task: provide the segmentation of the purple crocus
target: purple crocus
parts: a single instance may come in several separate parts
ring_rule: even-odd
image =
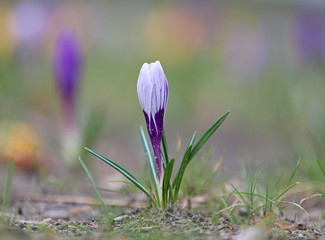
[[[147,128],[152,145],[156,161],[157,170],[158,174],[158,178],[160,179],[162,170],[162,165],[160,149],[161,145],[161,141],[163,130],[163,126],[165,111],[167,106],[168,98],[168,83],[162,67],[159,61],[149,64],[148,63],[144,63],[140,71],[137,84],[137,91],[140,104],[143,110],[147,125]]]
[[[76,118],[75,107],[78,87],[80,79],[82,63],[81,50],[76,35],[72,32],[66,30],[60,34],[57,40],[54,51],[54,60],[53,64],[55,78],[61,98],[63,113],[63,151],[66,159],[69,162],[77,156],[80,149],[80,138]]]
[[[303,62],[318,63],[324,63],[325,59],[325,16],[323,11],[315,8],[305,8],[307,9],[302,9],[298,16],[296,24],[296,43],[300,56],[300,57]]]
[[[80,49],[79,44],[76,37],[73,32],[66,31],[61,34],[57,40],[54,52],[54,70],[57,83],[61,94],[65,103],[70,103],[74,102],[76,96],[78,84],[80,79],[81,61],[81,53]]]

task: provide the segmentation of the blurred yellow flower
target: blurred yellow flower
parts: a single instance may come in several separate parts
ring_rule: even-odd
[[[41,142],[39,136],[33,127],[25,123],[19,122],[14,122],[4,121],[0,123],[0,152],[1,160],[8,161],[13,161],[18,168],[28,169],[32,169],[37,167],[39,158],[37,152],[39,152]]]

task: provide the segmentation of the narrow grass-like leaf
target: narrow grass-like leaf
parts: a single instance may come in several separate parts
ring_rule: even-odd
[[[162,137],[162,143],[164,155],[166,161],[166,165],[165,167],[167,166],[170,160],[168,148],[167,142],[165,134],[165,133],[163,130]]]
[[[275,197],[274,201],[276,202],[279,199],[288,191],[293,187],[297,184],[295,184],[289,187],[290,183],[291,184],[293,177],[294,177],[300,163],[301,159],[300,157],[295,167],[293,172],[290,177],[286,185],[279,195]]]
[[[174,189],[174,199],[173,203],[175,203],[177,201],[178,197],[178,195],[180,187],[185,170],[188,164],[190,154],[191,148],[192,150],[192,145],[190,145],[190,146],[187,150],[185,154],[179,170],[175,178],[173,183]]]
[[[173,202],[173,197],[174,199],[173,193],[173,189],[171,180],[169,180],[169,186],[170,184],[169,188],[170,192],[169,197],[170,201]],[[162,161],[164,170],[165,172],[165,170],[167,166],[167,165],[166,161],[162,152],[161,153]],[[174,160],[175,162],[175,159]]]
[[[211,126],[203,135],[196,145],[194,146],[189,158],[189,161],[193,158],[205,143],[217,129],[222,123],[226,118],[230,112],[231,111],[227,111],[224,115]]]
[[[241,208],[247,206],[244,204],[240,203],[238,204],[234,204],[226,207],[220,210],[216,213],[214,214],[217,215],[226,211],[234,209]]]
[[[263,204],[258,207],[252,210],[251,210],[250,214],[251,212],[251,216],[252,215],[258,211],[264,208],[265,210],[266,206],[267,205]]]
[[[2,213],[6,212],[11,196],[11,191],[12,183],[14,168],[14,163],[13,161],[9,161],[7,165],[5,174],[5,178],[4,183],[2,195],[2,207],[1,209]]]
[[[221,174],[222,172],[222,194],[225,195],[226,195],[227,192],[226,187],[225,181],[224,170],[224,165],[222,162],[222,166],[221,170],[222,168]]]
[[[177,200],[180,187],[185,170],[188,164],[190,159],[189,159],[194,141],[196,136],[196,132],[195,132],[190,140],[185,152],[184,156],[182,160],[181,165],[173,182],[174,194],[174,198],[173,202],[174,204]]]
[[[186,157],[187,153],[189,152],[190,155],[189,149],[190,147],[192,148],[196,135],[196,133],[195,131],[191,138],[188,144],[186,149],[182,160],[181,165],[178,172],[177,173],[176,177],[175,177],[173,182],[173,186],[174,188],[177,181],[178,181],[182,172],[184,173],[186,167],[188,163],[189,162],[185,161],[189,156]]]
[[[281,194],[272,201],[276,201],[280,199],[283,195],[296,186],[300,184],[300,182],[297,182],[285,188]]]
[[[262,198],[260,199],[265,199],[265,196],[262,195],[257,193],[245,192],[240,192],[241,195],[245,195],[249,197],[252,195],[255,197]],[[238,192],[236,191],[237,194],[239,191],[237,188]]]
[[[99,154],[92,150],[85,147],[86,150],[106,163],[112,167],[119,172],[129,180],[144,193],[147,195],[154,205],[157,210],[158,208],[155,198],[154,200],[154,198],[146,188],[132,175],[126,170],[122,167],[109,159]]]
[[[235,190],[233,190],[233,191],[229,193],[225,201],[228,203],[229,200],[231,196],[235,194]]]
[[[254,205],[254,195],[256,187],[256,183],[259,176],[261,172],[262,171],[258,171],[257,168],[255,171],[254,169],[254,174],[252,175],[251,182],[250,197],[251,205],[251,209],[253,209]]]
[[[80,157],[78,159],[80,163],[84,169],[88,177],[95,192],[96,196],[96,197],[102,206],[104,210],[106,218],[106,219],[110,219],[110,215],[108,210],[101,196],[93,179],[92,176],[89,171],[87,167],[84,163]]]
[[[325,171],[320,162],[319,161],[318,159],[317,162],[321,171],[322,171],[322,172],[325,177]]]
[[[172,159],[167,165],[165,169],[163,180],[162,195],[162,202],[163,210],[166,209],[168,201],[168,193],[172,194],[172,187],[170,183],[170,180],[172,175],[174,163],[174,159]]]
[[[245,205],[249,207],[250,206],[247,202],[245,198],[243,197],[241,192],[232,184],[231,185],[233,188],[235,192],[236,193],[237,193],[244,203]],[[247,193],[245,194],[251,195],[251,193]]]
[[[149,139],[148,139],[143,127],[141,125],[140,129],[140,133],[144,149],[147,162],[149,170],[155,190],[158,206],[159,208],[160,206],[160,202],[159,185],[159,181],[157,171],[156,162]]]
[[[250,218],[251,212],[251,208],[252,210],[251,206],[246,200],[243,196],[241,192],[232,184],[231,185],[234,189],[236,194],[238,194],[240,198],[244,203],[247,210],[248,215]],[[253,195],[251,194],[253,193],[248,193],[249,196]]]
[[[269,204],[268,200],[269,196],[268,186],[267,184],[266,189],[265,204],[264,213],[264,217],[265,215],[268,210],[268,204]]]

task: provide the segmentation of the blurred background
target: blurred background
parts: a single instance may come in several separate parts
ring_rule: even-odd
[[[266,0],[262,1],[205,1],[200,0],[156,1],[48,1],[50,0],[0,1],[0,147],[2,166],[10,159],[14,159],[19,169],[35,170],[35,159],[50,175],[72,175],[65,166],[61,155],[62,111],[53,70],[53,51],[56,40],[62,31],[69,29],[76,33],[82,53],[82,68],[78,91],[76,118],[82,131],[96,125],[90,147],[138,174],[144,169],[145,162],[138,127],[146,124],[137,98],[136,83],[142,63],[160,60],[169,83],[169,100],[165,120],[165,129],[171,155],[176,153],[178,138],[182,141],[181,155],[195,129],[200,137],[210,126],[229,109],[231,114],[208,142],[203,152],[210,152],[209,158],[214,163],[223,156],[225,176],[236,176],[244,164],[250,168],[260,165],[270,174],[291,171],[300,156],[303,162],[302,171],[315,178],[316,159],[325,165],[325,3],[321,1]],[[94,176],[102,176],[103,183],[112,178],[113,170],[87,153],[84,157]]]

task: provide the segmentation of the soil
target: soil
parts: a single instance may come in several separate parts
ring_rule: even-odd
[[[97,199],[92,198],[93,190],[89,183],[89,179],[77,169],[75,172],[63,173],[62,176],[72,176],[68,179],[46,176],[46,180],[41,181],[41,177],[29,174],[20,175],[16,172],[13,186],[13,190],[10,205],[6,213],[0,213],[0,239],[28,239],[32,240],[39,239],[59,240],[64,239],[169,239],[237,239],[246,240],[271,239],[325,239],[325,216],[324,212],[325,206],[324,197],[315,197],[307,200],[301,205],[311,214],[308,216],[294,206],[289,204],[279,213],[262,218],[257,217],[249,220],[246,212],[242,208],[234,211],[234,215],[230,216],[225,212],[216,216],[216,207],[208,205],[208,201],[215,203],[215,199],[208,199],[201,195],[190,201],[186,199],[180,199],[178,207],[164,211],[157,211],[151,208],[144,200],[143,195],[136,195],[131,188],[123,192],[120,187],[115,191],[106,192],[100,189],[105,203],[110,214],[106,217],[103,209],[99,205]],[[313,191],[302,194],[293,192],[290,200],[296,202],[305,197],[311,195]],[[95,174],[97,186],[107,186],[107,181],[100,181],[105,175]],[[316,225],[311,222],[312,218]],[[188,206],[192,207],[191,211]]]
[[[73,203],[71,198],[71,202],[31,201],[14,201],[10,210],[11,214],[5,215],[0,226],[0,239],[108,239],[222,239],[324,239],[325,229],[317,230],[307,223],[301,223],[293,220],[283,219],[255,219],[249,223],[236,224],[232,223],[228,217],[223,215],[217,217],[210,213],[203,211],[183,209],[169,209],[165,211],[159,211],[149,208],[136,209],[129,206],[109,207],[110,215],[107,219],[100,207],[93,204],[77,203]],[[242,214],[239,210],[237,214]]]

